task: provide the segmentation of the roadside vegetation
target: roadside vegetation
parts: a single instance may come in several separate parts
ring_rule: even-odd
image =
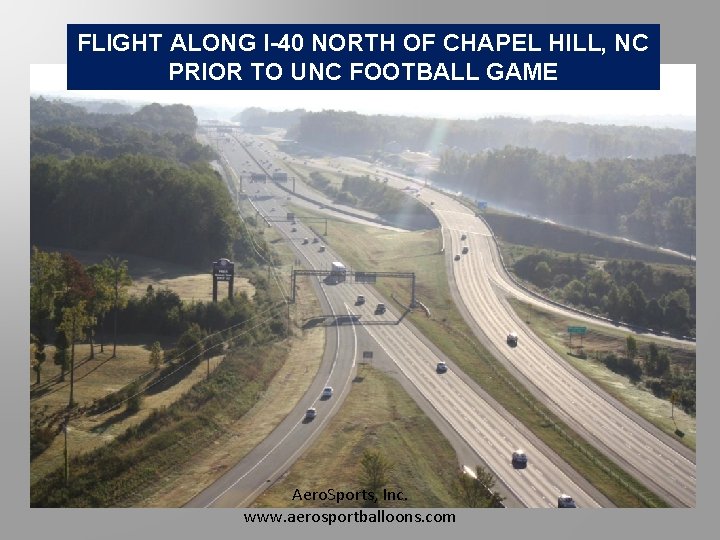
[[[556,301],[618,321],[635,326],[661,331],[680,336],[695,336],[696,283],[694,267],[675,265],[665,265],[613,259],[601,259],[591,256],[554,252],[529,248],[506,248],[506,263],[511,271],[531,288]]]
[[[289,334],[284,299],[271,274],[257,271],[260,264],[277,261],[262,236],[239,220],[221,176],[212,170],[207,160],[215,153],[193,140],[197,121],[190,107],[149,105],[132,114],[113,115],[88,113],[79,107],[41,99],[31,101],[33,158],[31,164],[31,241],[56,246],[58,251],[32,248],[30,274],[30,395],[31,505],[36,506],[124,506],[140,500],[133,498],[227,432],[228,426],[250,410],[284,364],[289,350],[279,344]],[[216,303],[199,299],[184,300],[175,290],[151,284],[131,295],[133,270],[119,254],[143,255],[207,270],[212,261],[224,256],[235,260],[237,276],[249,280],[252,286]],[[109,253],[100,261],[84,264],[64,248],[87,249]],[[62,459],[64,432],[70,440],[69,478]]]
[[[696,383],[695,374],[696,354],[694,349],[681,345],[658,345],[646,336],[635,336],[619,329],[613,330],[574,320],[570,317],[548,312],[511,298],[510,303],[534,333],[576,368],[602,387],[606,391],[668,434],[676,438],[689,447],[695,450],[697,428],[695,415]],[[571,339],[566,329],[570,326],[586,326],[587,332],[582,338],[575,336]]]

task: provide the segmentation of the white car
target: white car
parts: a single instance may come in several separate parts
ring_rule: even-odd
[[[333,393],[333,387],[329,386],[326,386],[323,390],[321,394],[321,398],[326,399],[328,399],[332,397]]]

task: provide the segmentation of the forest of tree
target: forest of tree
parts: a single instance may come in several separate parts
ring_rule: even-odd
[[[502,150],[470,155],[447,151],[442,155],[437,181],[476,199],[488,200],[497,205],[510,207],[517,211],[550,218],[564,224],[609,234],[623,236],[651,245],[659,245],[691,254],[695,254],[696,214],[696,157],[687,155],[668,155],[651,159],[598,160],[594,162],[576,161],[545,155],[531,149],[508,147]]]
[[[227,190],[220,176],[208,165],[215,152],[193,139],[197,122],[192,108],[182,105],[163,106],[156,104],[146,106],[132,114],[116,115],[88,113],[82,108],[62,102],[40,98],[31,100],[31,176],[30,181],[31,243],[78,249],[101,250],[132,253],[203,267],[220,257],[234,258],[239,264],[252,264],[254,254],[247,234],[241,227]]]
[[[288,136],[307,146],[344,153],[369,155],[380,153],[392,144],[403,149],[436,153],[446,149],[467,153],[475,153],[501,149],[509,145],[536,149],[540,153],[575,159],[594,160],[604,158],[651,158],[667,154],[696,154],[696,132],[673,129],[663,129],[635,126],[595,125],[546,121],[534,121],[524,118],[499,117],[474,120],[451,120],[379,115],[370,116],[356,113],[328,110],[323,112],[303,114],[298,123],[289,130]]]
[[[612,260],[604,262],[601,268],[583,261],[579,256],[571,257],[542,251],[519,258],[513,265],[513,269],[518,276],[532,283],[546,294],[562,302],[595,312],[612,319],[678,335],[695,335],[696,283],[694,274],[683,274],[653,267],[640,261],[624,261]]]
[[[132,127],[155,133],[183,133],[194,136],[197,125],[197,119],[191,107],[186,105],[179,104],[171,105],[162,105],[155,103],[144,106],[132,114],[112,114],[90,113],[85,108],[59,100],[50,100],[41,97],[30,99],[30,121],[31,129],[38,127],[65,126],[69,125],[100,128],[111,126]]]
[[[240,225],[226,188],[216,172],[207,165],[197,164],[192,168],[183,167],[156,158],[126,155],[112,160],[104,160],[80,156],[64,162],[52,157],[34,159],[31,164],[31,239],[32,243],[81,249],[129,252],[197,266],[205,266],[222,256],[241,259],[252,251],[242,248],[246,242],[241,236],[236,246]]]
[[[391,187],[387,183],[372,179],[368,176],[345,176],[340,188],[334,186],[326,176],[317,171],[310,174],[308,180],[317,189],[324,193],[336,203],[353,207],[375,213],[385,221],[404,228],[412,230],[433,228],[438,226],[437,218],[428,208],[407,194]]]

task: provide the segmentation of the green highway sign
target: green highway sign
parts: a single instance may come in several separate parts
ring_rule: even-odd
[[[585,335],[587,331],[587,327],[581,326],[569,326],[568,329],[568,333],[570,334],[574,334]]]

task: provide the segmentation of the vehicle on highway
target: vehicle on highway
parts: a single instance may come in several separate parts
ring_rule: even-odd
[[[462,254],[467,254],[469,250],[470,249],[466,246],[464,246],[462,250]]]
[[[361,305],[365,303],[365,299],[364,295],[358,295],[355,304],[357,305]]]
[[[320,245],[319,248],[319,252],[323,252],[325,251],[325,247],[324,245]]]
[[[454,258],[454,260],[458,261],[458,260],[462,259],[461,258],[460,254],[456,254]]]
[[[461,240],[466,240],[467,236],[464,232],[461,236]]]
[[[297,228],[296,227],[292,227],[291,230],[291,232],[297,232]]]
[[[517,333],[513,332],[509,332],[506,339],[508,345],[513,346],[517,346],[518,342],[518,337]]]
[[[272,207],[271,210],[271,212],[275,212],[276,208],[275,210],[275,207]]]
[[[386,307],[384,303],[378,303],[376,307],[375,312],[376,314],[380,314],[385,313],[386,309]]]
[[[331,264],[330,278],[331,277],[334,279],[336,283],[342,282],[346,280],[347,270],[344,264],[338,261],[333,261]]]
[[[316,417],[317,413],[315,406],[314,407],[308,408],[305,414],[305,419],[308,420],[312,420]]]
[[[577,508],[576,504],[572,497],[566,494],[561,494],[558,498],[558,508]]]
[[[308,244],[309,242],[308,238],[304,238],[302,244]]]
[[[520,449],[513,452],[511,461],[514,468],[525,468],[527,465],[527,457],[524,451]]]
[[[447,372],[448,368],[446,362],[442,361],[440,361],[439,363],[438,361],[436,368],[436,372],[440,374],[443,373]]]
[[[326,386],[323,390],[321,394],[321,398],[324,399],[329,399],[333,394],[333,387],[330,386]]]
[[[319,238],[315,237],[316,238],[313,238],[312,242],[315,243],[319,243],[320,239],[319,241]]]

